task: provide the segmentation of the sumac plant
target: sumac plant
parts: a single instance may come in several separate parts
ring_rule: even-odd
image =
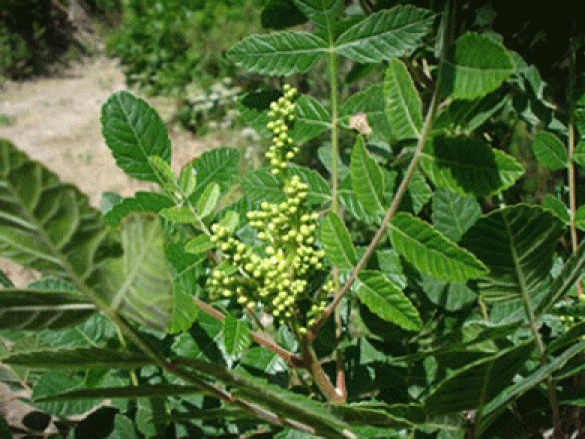
[[[264,167],[250,170],[230,145],[205,152],[176,173],[170,168],[171,145],[161,118],[145,102],[125,91],[114,93],[101,108],[103,135],[120,168],[129,176],[155,184],[159,189],[125,198],[105,193],[102,211],[92,208],[84,195],[5,141],[0,142],[0,255],[42,275],[24,288],[16,288],[5,274],[0,280],[1,378],[15,388],[31,389],[31,404],[70,423],[72,437],[149,438],[223,437],[254,438],[516,438],[582,435],[584,315],[579,279],[585,263],[585,247],[578,244],[585,217],[576,183],[585,164],[583,102],[574,68],[579,41],[570,44],[567,107],[549,101],[539,71],[503,45],[497,34],[456,22],[457,6],[449,2],[438,12],[404,4],[373,12],[336,0],[280,2],[291,13],[275,14],[275,2],[266,6],[264,21],[277,20],[280,30],[245,38],[227,53],[233,61],[253,73],[281,77],[307,73],[318,62],[329,72],[329,98],[321,101],[290,86],[253,92],[241,98],[243,117],[270,141]],[[358,80],[373,71],[384,72],[384,80],[354,92],[339,79]],[[552,194],[530,192],[534,174],[556,185]],[[308,19],[310,31],[297,30]]]

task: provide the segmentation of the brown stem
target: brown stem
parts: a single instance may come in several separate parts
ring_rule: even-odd
[[[278,355],[291,367],[307,367],[308,363],[306,359],[283,348],[273,341],[255,332],[251,332],[251,336],[254,341]],[[193,297],[193,300],[197,307],[210,316],[220,321],[224,321],[225,317],[222,313],[206,303],[202,301],[197,297]]]

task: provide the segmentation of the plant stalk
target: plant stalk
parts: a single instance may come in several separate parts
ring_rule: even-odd
[[[389,223],[397,211],[416,170],[425,145],[430,136],[432,127],[434,122],[441,97],[442,84],[444,75],[444,66],[448,49],[451,43],[453,34],[451,24],[454,19],[454,2],[450,0],[446,8],[447,22],[443,30],[443,43],[440,58],[436,86],[432,96],[430,105],[427,111],[422,131],[419,137],[413,156],[381,224],[365,252],[352,271],[342,288],[338,290],[333,300],[326,308],[323,313],[306,334],[312,342],[316,338],[320,328],[335,310],[344,294],[348,291],[360,272],[374,252],[380,241]]]

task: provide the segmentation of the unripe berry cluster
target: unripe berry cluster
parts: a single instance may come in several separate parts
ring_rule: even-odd
[[[215,268],[208,282],[208,289],[212,296],[233,297],[244,307],[254,308],[259,305],[281,323],[299,321],[304,302],[311,304],[306,316],[308,325],[312,324],[325,307],[328,294],[334,289],[331,281],[314,294],[310,281],[323,268],[324,251],[315,247],[318,214],[310,211],[306,203],[308,187],[299,176],[284,172],[282,189],[286,200],[279,203],[262,202],[257,210],[248,212],[247,216],[250,226],[256,229],[258,239],[264,243],[262,255],[232,236],[229,229],[217,224],[213,225],[211,239],[221,253],[224,263]],[[288,135],[288,124],[294,116],[294,106],[292,100],[297,92],[288,86],[283,96],[271,106],[270,115],[272,120],[268,126],[274,134],[273,144],[267,154],[274,174],[287,170],[287,161],[293,158],[297,149]]]
[[[295,145],[289,133],[289,125],[294,119],[295,106],[293,102],[297,92],[296,90],[288,85],[284,85],[284,94],[276,101],[271,103],[268,115],[270,119],[267,125],[272,134],[272,141],[271,145],[266,153],[266,157],[272,169],[273,174],[278,174],[287,167],[287,162],[293,159],[300,149]]]

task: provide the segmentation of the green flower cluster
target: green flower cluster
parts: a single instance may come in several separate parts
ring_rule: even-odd
[[[214,270],[208,282],[208,289],[212,296],[234,297],[241,306],[253,308],[260,304],[263,310],[282,323],[298,322],[305,314],[307,327],[311,325],[327,305],[327,297],[333,290],[333,283],[329,282],[314,292],[310,282],[323,268],[324,251],[315,247],[318,214],[310,211],[306,203],[308,187],[297,174],[284,178],[282,187],[286,200],[279,203],[262,202],[258,210],[248,212],[247,216],[250,226],[256,229],[258,239],[263,242],[263,256],[231,235],[231,230],[216,223],[212,227],[212,241],[220,251],[224,262]],[[288,125],[294,117],[294,106],[292,99],[297,91],[288,87],[280,100],[271,106],[269,128],[274,134],[273,144],[267,154],[274,175],[287,170],[287,163],[298,149],[288,135]],[[306,304],[311,304],[307,311]],[[302,332],[304,327],[298,327]]]
[[[293,101],[297,93],[296,89],[292,88],[288,84],[284,86],[284,94],[276,101],[271,103],[268,116],[271,120],[268,122],[267,127],[272,133],[272,143],[267,152],[266,155],[272,169],[272,173],[276,175],[287,168],[287,162],[293,159],[300,149],[295,145],[289,134],[289,125],[294,119],[295,106]]]

